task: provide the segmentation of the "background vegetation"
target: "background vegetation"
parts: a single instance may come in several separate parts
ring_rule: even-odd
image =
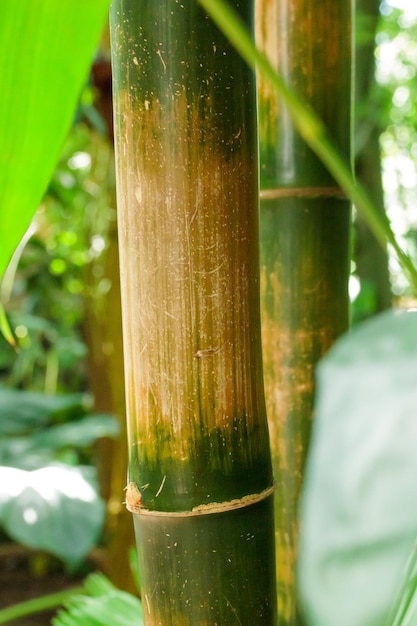
[[[124,414],[118,299],[116,221],[111,127],[106,106],[109,83],[105,40],[103,57],[95,65],[80,100],[77,113],[48,188],[30,228],[10,263],[2,284],[2,299],[18,349],[0,337],[0,514],[1,536],[0,556],[11,567],[22,563],[13,551],[17,543],[28,548],[24,559],[33,577],[45,575],[59,568],[77,575],[99,565],[120,587],[133,591],[135,587],[126,565],[120,574],[110,554],[127,554],[133,539],[122,514],[123,464]],[[379,8],[358,14],[357,40],[358,50],[375,42],[376,73],[371,63],[364,87],[358,86],[356,141],[358,172],[365,181],[376,178],[380,170],[386,209],[398,237],[417,263],[417,139],[417,11],[403,3],[383,0]],[[362,320],[394,304],[410,304],[414,295],[389,248],[385,254],[369,244],[369,232],[357,218],[353,244],[351,288],[353,322]],[[50,512],[44,505],[52,499],[35,483],[39,473],[52,467],[66,473],[68,488],[57,483],[54,496],[65,502],[65,526],[62,517],[56,521],[56,535]],[[72,531],[80,539],[75,553]],[[114,461],[110,474],[107,461],[109,453]],[[360,162],[361,156],[369,166],[367,172]],[[41,519],[47,520],[47,534]]]

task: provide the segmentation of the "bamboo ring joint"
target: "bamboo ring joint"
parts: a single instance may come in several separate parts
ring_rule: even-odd
[[[346,198],[346,195],[342,189],[338,187],[279,187],[281,188],[269,189],[264,189],[260,191],[260,200],[267,200],[291,198],[312,198],[327,197]]]
[[[272,495],[275,489],[274,484],[259,493],[247,495],[241,498],[219,503],[215,502],[195,506],[191,511],[160,511],[145,509],[142,505],[142,497],[140,492],[135,483],[131,482],[126,486],[126,499],[125,501],[126,507],[131,513],[135,514],[172,517],[187,517],[226,512],[253,505],[267,498]]]

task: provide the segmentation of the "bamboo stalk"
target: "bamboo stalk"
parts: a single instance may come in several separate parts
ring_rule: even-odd
[[[381,164],[380,136],[382,131],[380,116],[374,114],[375,108],[374,96],[375,78],[375,38],[379,17],[379,5],[372,0],[356,0],[355,11],[355,29],[356,33],[355,62],[360,71],[355,74],[355,167],[357,178],[361,180],[374,202],[376,208],[384,215],[385,211]],[[392,296],[389,273],[387,246],[379,243],[362,215],[358,213],[355,217],[354,250],[353,254],[356,266],[356,272],[361,284],[361,293],[357,304],[361,302],[361,296],[366,293],[365,300],[373,299],[372,305],[364,308],[356,306],[358,310],[356,320],[384,310],[392,306]]]
[[[262,377],[259,290],[256,106],[254,75],[194,0],[114,0],[111,13],[117,175],[126,384],[130,456],[127,504],[134,514],[141,571],[145,624],[248,624],[276,624],[272,473]],[[251,2],[235,2],[243,19],[249,24],[253,16]]]
[[[298,133],[286,107],[277,97],[271,85],[259,77],[259,128],[261,163],[261,282],[265,389],[270,429],[274,472],[277,485],[275,509],[278,609],[280,624],[291,626],[299,623],[295,586],[298,504],[313,412],[315,364],[335,339],[348,326],[348,298],[350,211],[349,202],[330,174]],[[345,0],[323,0],[319,3],[308,0],[257,0],[257,41],[284,80],[287,87],[308,103],[323,121],[347,159],[350,151],[351,3]]]

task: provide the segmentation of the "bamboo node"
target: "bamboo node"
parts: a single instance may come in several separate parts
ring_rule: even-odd
[[[275,484],[258,493],[246,495],[241,498],[223,502],[214,502],[195,506],[189,511],[161,511],[146,509],[142,507],[142,497],[140,492],[135,483],[131,482],[126,486],[126,498],[125,503],[127,508],[131,513],[147,515],[171,517],[186,517],[225,512],[253,505],[267,498],[272,495],[275,489]],[[162,484],[166,481],[162,480]]]
[[[341,188],[337,187],[322,187],[319,186],[315,187],[281,187],[273,189],[264,189],[260,191],[260,200],[268,200],[290,198],[305,198],[328,197],[333,197],[346,198],[347,196]]]
[[[239,499],[234,499],[230,501],[219,503],[216,502],[198,505],[192,509],[191,514],[204,514],[228,511],[249,506],[269,497],[275,491],[275,486],[273,485],[259,493],[247,495]]]
[[[128,510],[133,513],[138,513],[141,511],[142,501],[142,495],[137,487],[134,482],[130,482],[125,488],[126,494],[125,505]]]

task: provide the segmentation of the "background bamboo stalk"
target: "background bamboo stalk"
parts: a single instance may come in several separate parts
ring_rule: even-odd
[[[314,395],[314,366],[333,341],[348,325],[349,238],[350,210],[349,203],[330,175],[295,130],[288,111],[268,84],[259,77],[259,127],[261,162],[261,270],[262,324],[265,388],[276,487],[275,514],[278,605],[280,625],[298,625],[295,581],[298,503],[310,432]],[[308,0],[257,0],[257,41],[290,89],[310,104],[326,124],[340,149],[348,156],[350,151],[351,8],[347,0],[325,0],[319,3]]]
[[[272,475],[263,391],[259,299],[258,201],[255,86],[253,74],[195,1],[115,0],[111,6],[119,224],[130,462],[127,501],[135,516],[146,624],[275,624],[276,618]],[[252,22],[252,2],[234,3],[247,24]]]
[[[355,168],[357,177],[365,186],[373,199],[375,206],[381,213],[385,215],[384,196],[382,179],[380,137],[382,132],[380,115],[375,115],[374,91],[375,87],[375,38],[379,17],[379,5],[372,0],[355,0],[355,29],[356,33],[355,64],[358,69],[355,73],[355,86],[354,90],[355,102]],[[358,307],[357,319],[379,312],[392,306],[392,297],[388,265],[388,253],[386,245],[381,245],[372,232],[363,216],[359,212],[355,217],[354,230],[354,257],[357,275],[361,283],[360,301],[372,301],[368,307]]]

